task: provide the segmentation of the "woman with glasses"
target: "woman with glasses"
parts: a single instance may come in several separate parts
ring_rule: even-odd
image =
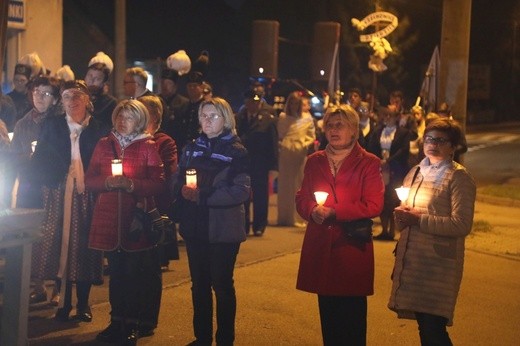
[[[40,188],[31,182],[28,175],[29,172],[28,165],[44,121],[47,117],[56,115],[57,107],[60,100],[60,83],[58,79],[46,76],[41,76],[35,78],[31,84],[30,91],[33,102],[33,108],[21,119],[16,123],[11,144],[11,150],[16,160],[16,171],[19,181],[16,197],[16,207],[21,208],[42,208],[41,193]]]
[[[359,129],[359,118],[357,113],[350,105],[328,108],[324,118],[324,130],[328,143],[325,150],[318,151],[309,156],[304,171],[304,176],[301,188],[296,195],[296,205],[298,213],[308,222],[302,248],[297,283],[297,289],[317,294],[323,341],[323,345],[365,345],[367,325],[367,296],[373,294],[374,266],[373,244],[370,236],[364,241],[351,237],[343,227],[345,222],[363,219],[371,223],[369,219],[378,216],[383,206],[383,196],[384,188],[380,171],[380,161],[376,156],[365,151],[358,143]],[[323,192],[328,194],[324,201],[315,196],[315,192]]]
[[[63,103],[64,114],[49,117],[44,121],[35,151],[31,159],[31,171],[34,175],[33,180],[42,184],[43,204],[46,213],[40,229],[44,237],[33,245],[32,275],[33,279],[57,279],[57,285],[62,298],[59,303],[55,319],[59,321],[68,321],[72,308],[72,286],[75,282],[77,302],[75,321],[92,322],[92,315],[89,305],[89,295],[92,284],[102,284],[102,252],[88,249],[88,237],[94,200],[92,192],[86,189],[84,176],[89,164],[95,145],[104,134],[101,124],[91,116],[91,106],[89,92],[84,82],[78,80],[65,82],[60,90]],[[49,89],[45,89],[40,86],[35,89],[35,101],[42,98],[48,98]]]
[[[21,119],[16,123],[10,148],[14,165],[14,173],[18,179],[18,185],[15,184],[15,204],[17,208],[43,208],[42,193],[41,186],[37,185],[31,178],[32,173],[29,167],[29,163],[39,136],[44,120],[48,117],[57,115],[56,114],[60,98],[60,84],[58,79],[46,76],[35,77],[31,84],[30,91],[32,96],[33,104],[33,108]],[[29,300],[30,304],[36,304],[48,301],[47,290],[43,280],[36,278],[33,280],[35,289],[31,292]],[[51,301],[51,305],[58,305],[60,297],[56,284],[52,292]]]
[[[396,258],[392,277],[393,285],[389,304],[389,308],[397,312],[399,318],[414,319],[418,322],[421,345],[452,345],[446,326],[452,326],[455,305],[462,277],[464,257],[465,239],[472,229],[476,188],[474,181],[465,168],[453,160],[454,151],[461,142],[463,137],[462,129],[456,121],[446,118],[440,118],[428,123],[424,133],[424,153],[426,157],[408,173],[402,185],[411,189],[402,206],[395,209],[394,214],[397,226],[402,232],[396,248]]]
[[[202,134],[195,141],[186,146],[180,159],[177,181],[174,194],[177,198],[180,218],[180,233],[185,240],[192,283],[192,298],[194,311],[193,324],[195,339],[193,345],[211,345],[213,338],[213,308],[212,288],[215,292],[217,322],[216,341],[217,345],[232,345],[235,338],[236,299],[233,278],[234,267],[240,245],[246,238],[243,221],[245,216],[244,203],[250,196],[250,178],[247,173],[248,153],[235,133],[235,119],[231,107],[223,98],[213,98],[201,103],[198,113]],[[195,170],[196,178],[196,185],[186,180],[187,170]]]

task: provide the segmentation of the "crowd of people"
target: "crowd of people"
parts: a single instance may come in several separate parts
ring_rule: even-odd
[[[55,320],[89,322],[93,319],[89,303],[90,287],[103,283],[103,270],[109,275],[110,324],[96,336],[97,341],[135,345],[139,338],[153,335],[159,323],[163,272],[179,255],[176,229],[168,241],[156,241],[143,232],[135,232],[136,209],[146,213],[156,210],[172,220],[186,246],[192,285],[194,345],[233,345],[235,338],[236,299],[233,272],[240,245],[250,235],[262,237],[268,225],[269,198],[275,182],[278,201],[277,226],[306,228],[297,280],[297,289],[317,294],[324,345],[366,345],[367,297],[374,292],[374,250],[371,236],[373,219],[379,218],[382,232],[373,239],[391,241],[399,234],[389,308],[397,312],[399,317],[417,319],[422,345],[451,345],[446,326],[451,325],[462,272],[464,237],[471,231],[476,185],[459,160],[467,147],[460,125],[453,119],[446,104],[436,113],[425,114],[419,103],[407,110],[402,91],[391,92],[387,106],[353,86],[345,99],[328,104],[321,120],[311,115],[309,95],[299,90],[291,92],[280,115],[266,100],[265,86],[256,82],[243,93],[243,105],[235,112],[226,100],[217,96],[206,78],[209,55],[205,50],[188,71],[178,68],[183,62],[169,59],[161,74],[159,93],[147,89],[148,73],[141,67],[128,67],[124,77],[124,99],[118,100],[109,93],[108,83],[114,67],[111,58],[101,51],[90,60],[84,80],[76,79],[68,65],[52,75],[34,55],[20,60],[13,75],[14,90],[3,97],[0,118],[0,155],[11,164],[1,164],[1,208],[44,208],[45,217],[41,227],[42,238],[34,244],[31,274],[34,288],[29,298],[32,304],[46,303],[57,307]],[[409,196],[401,202],[395,190],[399,185],[409,188]],[[217,332],[213,333],[213,291],[216,299]],[[180,77],[186,80],[186,95],[177,89]],[[352,229],[367,233],[369,237],[360,238]],[[76,287],[75,314],[71,294]],[[121,165],[118,172],[113,170],[115,162]],[[46,285],[53,282],[50,296]],[[316,191],[327,197],[318,199]]]

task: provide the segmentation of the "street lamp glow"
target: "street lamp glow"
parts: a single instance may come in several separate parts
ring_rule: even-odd
[[[259,67],[258,71],[259,71],[260,74],[263,74],[264,72],[264,68],[263,67]]]
[[[321,76],[324,76],[325,75],[325,71],[322,69],[319,71]]]

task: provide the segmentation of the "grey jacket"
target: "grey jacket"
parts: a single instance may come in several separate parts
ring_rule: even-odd
[[[438,169],[444,169],[444,174],[438,175],[439,179],[432,181],[426,181],[420,171],[412,185],[412,178],[418,166],[414,167],[405,178],[403,186],[411,186],[407,204],[423,212],[418,226],[409,227],[401,231],[401,236],[397,245],[395,264],[392,276],[393,284],[388,307],[397,312],[399,318],[415,319],[415,312],[427,313],[448,318],[448,325],[452,325],[455,305],[462,277],[464,260],[465,238],[472,229],[476,191],[475,183],[464,167],[451,160]]]

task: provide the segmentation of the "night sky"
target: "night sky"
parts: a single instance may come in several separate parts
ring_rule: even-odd
[[[280,33],[278,77],[282,79],[296,79],[306,82],[309,78],[309,63],[313,26],[316,21],[336,21],[342,23],[340,59],[341,79],[345,88],[355,84],[365,89],[369,88],[371,72],[366,68],[366,60],[370,51],[366,44],[359,44],[358,34],[349,23],[352,17],[360,19],[374,11],[374,1],[354,1],[327,0],[323,1],[297,0],[151,0],[145,1],[127,0],[127,56],[129,61],[166,59],[169,55],[180,49],[185,49],[193,61],[203,49],[210,52],[210,68],[207,78],[214,86],[215,92],[232,100],[239,99],[241,93],[248,84],[250,55],[251,22],[256,19],[277,20],[280,24]],[[383,89],[402,88],[411,100],[418,92],[425,68],[435,47],[440,39],[442,8],[442,0],[379,0],[382,9],[397,14],[400,21],[399,30],[387,37],[398,54],[389,57],[385,62],[391,71],[382,75],[380,83]],[[503,0],[494,2],[492,7],[485,0],[473,0],[470,62],[486,63],[495,66],[504,66],[507,62],[488,47],[512,47],[513,17],[520,21],[520,6],[516,0]],[[81,42],[76,33],[73,39],[64,34],[64,63],[76,64],[81,76],[83,64],[100,49],[110,51],[114,35],[113,24],[114,2],[103,0],[64,0],[65,28],[83,23],[85,34],[97,36],[98,40],[92,40],[82,49],[78,49],[71,41]],[[82,20],[74,20],[78,15]]]

